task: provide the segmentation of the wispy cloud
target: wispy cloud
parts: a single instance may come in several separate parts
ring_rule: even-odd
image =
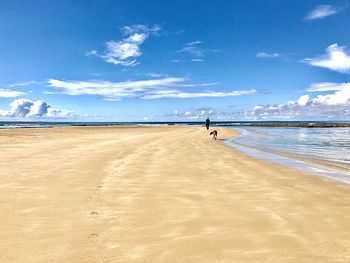
[[[23,86],[38,85],[45,83],[41,81],[25,81],[23,82],[14,83],[7,86],[10,86],[8,87]]]
[[[245,116],[250,119],[313,119],[317,118],[326,119],[339,119],[337,120],[345,119],[350,117],[350,83],[337,83],[326,82],[322,83],[313,83],[307,91],[313,92],[330,91],[335,91],[332,93],[322,95],[320,94],[313,98],[312,98],[307,94],[300,96],[297,100],[288,102],[283,104],[273,104],[257,105],[252,109],[245,112]]]
[[[258,52],[256,55],[257,58],[275,58],[280,57],[280,54],[278,53],[270,53],[262,52]]]
[[[127,66],[135,66],[140,63],[136,59],[143,54],[140,47],[150,35],[156,35],[161,29],[160,25],[155,25],[151,27],[144,25],[132,25],[130,26],[125,26],[121,29],[125,37],[121,40],[116,41],[112,40],[106,42],[106,47],[105,51],[101,54],[95,50],[87,51],[86,54],[88,56],[97,56],[103,58],[107,63],[111,63],[116,65]]]
[[[168,75],[164,74],[152,72],[150,72],[145,75],[153,78],[158,78],[165,77]]]
[[[211,97],[239,96],[241,95],[252,95],[258,92],[255,90],[221,91],[208,90],[199,92],[187,91],[183,91],[183,88],[194,87],[212,86],[218,83],[189,83],[185,78],[167,77],[168,78],[133,81],[118,82],[100,81],[67,81],[52,79],[48,80],[48,85],[56,89],[55,93],[60,93],[74,96],[81,95],[91,95],[100,96],[105,100],[119,100],[123,98],[157,99],[168,98],[184,98]],[[53,93],[50,90],[49,93]]]
[[[345,89],[349,84],[350,83],[344,83],[326,82],[319,82],[317,83],[312,83],[308,89],[305,90],[308,92],[318,92],[333,91],[337,91]]]
[[[304,18],[304,20],[309,20],[307,21],[313,20],[317,20],[325,18],[336,14],[340,12],[342,10],[339,8],[337,8],[330,5],[321,5],[317,6],[307,14]]]
[[[191,59],[192,62],[203,62],[204,60],[205,59],[201,59],[195,58],[197,59]]]
[[[198,46],[203,42],[199,41],[195,41],[187,43],[181,49],[176,52],[183,52],[188,53],[192,55],[197,57],[201,57],[203,54],[203,49],[200,47]]]
[[[156,24],[151,27],[147,26],[148,25],[137,24],[135,25],[123,26],[121,29],[124,34],[125,35],[127,36],[135,34],[146,34],[144,35],[153,34],[158,34],[161,30],[162,28],[158,25]]]
[[[187,92],[176,90],[157,90],[153,91],[149,94],[146,94],[140,98],[144,99],[153,99],[174,98],[182,98],[180,99],[189,98],[211,97],[228,97],[237,96],[248,95],[252,95],[257,93],[257,91],[253,89],[254,90],[242,90],[226,92],[227,91],[218,92],[214,91],[194,92]]]
[[[58,109],[53,107],[46,102],[42,100],[34,101],[27,99],[21,98],[14,101],[10,103],[10,110],[0,110],[0,117],[16,117],[33,118],[37,117],[56,118],[66,118],[75,117],[75,112],[63,109]]]
[[[1,97],[5,98],[18,97],[26,94],[26,93],[18,91],[8,90],[10,89],[4,89],[0,88],[0,99]]]
[[[219,84],[219,82],[209,82],[207,83],[188,83],[178,84],[179,87],[199,87],[210,86],[214,86]]]
[[[89,50],[91,51],[86,51],[85,54],[87,56],[98,56],[98,51],[96,50]]]
[[[193,41],[185,44],[181,49],[176,51],[176,52],[181,53],[185,53],[189,54],[195,58],[190,61],[195,61],[200,62],[198,61],[203,61],[202,57],[206,54],[204,53],[213,52],[219,52],[219,50],[215,49],[205,49],[201,47],[202,41],[196,40],[198,41]]]
[[[326,53],[322,55],[318,56],[314,58],[307,58],[301,61],[307,63],[313,66],[325,68],[342,73],[345,73],[350,74],[350,55],[349,51],[347,51],[345,46],[340,46],[336,43],[331,45],[326,48]]]

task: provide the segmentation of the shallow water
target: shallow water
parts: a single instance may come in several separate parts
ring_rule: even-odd
[[[350,128],[287,128],[277,127],[273,128],[255,127],[249,128],[237,128],[241,134],[235,141],[247,146],[251,146],[266,149],[275,150],[298,155],[304,157],[328,161],[350,167]]]
[[[238,128],[234,128],[240,132],[240,136],[224,141],[227,145],[255,158],[292,167],[300,170],[306,172],[336,180],[345,183],[350,184],[350,129],[344,128],[284,128],[242,127]]]

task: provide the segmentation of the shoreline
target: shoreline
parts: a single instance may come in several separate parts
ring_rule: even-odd
[[[239,136],[243,136],[239,130],[235,130],[239,133],[237,136],[230,138],[224,141],[225,144],[232,148],[240,151],[258,160],[263,160],[267,162],[274,163],[293,168],[302,171],[306,171],[315,176],[323,176],[343,183],[350,184],[350,172],[347,168],[335,163],[326,160],[318,159],[300,155],[294,154],[290,152],[284,152],[277,149],[263,147],[259,147],[252,145],[248,145],[235,141]]]
[[[229,139],[223,142],[230,147],[241,152],[258,160],[262,160],[266,162],[273,163],[308,173],[312,176],[322,176],[345,184],[350,185],[350,175],[348,171],[344,169],[343,170],[338,167],[335,167],[325,162],[310,159],[302,158],[298,156],[286,153],[259,148],[242,144]]]
[[[343,183],[252,158],[223,144],[223,140],[236,136],[236,131],[224,128],[219,130],[219,141],[212,140],[206,128],[190,126],[140,127],[65,127],[58,129],[18,129],[0,130],[0,171],[1,175],[0,192],[0,230],[2,234],[0,241],[0,261],[5,263],[20,262],[119,262],[231,262],[233,258],[239,262],[264,262],[268,263],[291,262],[348,262],[350,251],[350,188]]]

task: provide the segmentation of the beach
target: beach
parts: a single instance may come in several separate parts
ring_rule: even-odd
[[[254,159],[223,144],[223,140],[238,135],[234,129],[219,128],[218,141],[212,140],[204,127],[169,126],[131,127],[73,127],[0,130],[0,234],[0,262],[235,262],[350,262],[350,185],[301,172],[291,168]]]

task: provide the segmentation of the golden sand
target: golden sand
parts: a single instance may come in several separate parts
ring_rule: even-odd
[[[208,131],[201,127],[69,127],[48,129],[16,129],[0,130],[0,262],[51,262],[279,262],[350,262],[350,186],[307,174],[288,168],[252,159],[210,138]],[[219,138],[223,139],[234,135],[234,131],[219,129]]]

